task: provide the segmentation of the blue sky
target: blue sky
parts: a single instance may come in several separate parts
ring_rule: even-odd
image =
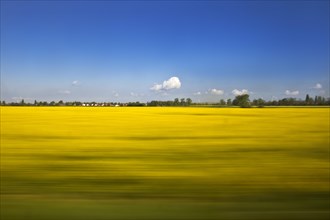
[[[139,1],[1,1],[1,100],[14,101],[23,98],[27,101],[39,100],[92,101],[135,101],[168,100],[178,97],[189,97],[196,101],[214,101],[231,98],[240,93],[249,93],[251,98],[278,99],[288,97],[305,98],[305,94],[329,96],[329,1]]]

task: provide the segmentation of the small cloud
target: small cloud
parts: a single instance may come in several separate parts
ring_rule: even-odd
[[[223,90],[213,89],[209,89],[209,92],[214,95],[223,95],[224,93],[224,91]]]
[[[139,95],[133,92],[130,92],[130,95],[134,97],[137,97]]]
[[[58,92],[58,93],[67,95],[71,94],[71,91],[69,90],[61,90],[59,91]]]
[[[233,95],[237,96],[247,94],[249,94],[249,91],[245,89],[240,90],[236,89],[235,88],[232,92]]]
[[[166,90],[175,89],[179,89],[181,87],[181,83],[178,77],[172,77],[168,80],[163,82],[163,88]]]
[[[201,95],[201,92],[199,91],[192,94],[197,96]]]
[[[161,84],[154,84],[150,89],[150,90],[157,91],[165,90],[178,89],[181,87],[181,83],[178,77],[171,77],[170,79],[166,80]]]
[[[153,84],[155,85],[151,87],[150,90],[157,91],[163,90],[161,89],[163,88],[161,84]]]
[[[80,85],[80,82],[77,80],[76,80],[72,82],[72,86],[76,86]]]
[[[316,89],[322,89],[323,88],[321,84],[319,83],[316,84],[316,85],[311,88]]]
[[[285,93],[286,95],[291,96],[295,96],[299,95],[299,91],[298,90],[294,91],[286,90]]]

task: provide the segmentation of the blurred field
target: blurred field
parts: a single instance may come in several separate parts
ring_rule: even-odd
[[[201,220],[216,219],[234,220],[307,219],[320,220],[329,218],[329,108],[273,108],[251,109],[228,108],[116,108],[51,107],[1,107],[1,220],[29,219],[34,220],[44,219],[97,220],[114,219],[118,220],[171,219]]]

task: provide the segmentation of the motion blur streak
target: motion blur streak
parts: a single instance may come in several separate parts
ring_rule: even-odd
[[[329,108],[271,108],[249,109],[227,108],[132,108],[46,107],[1,107],[1,220],[24,219],[86,219],[90,220],[111,219],[121,220],[132,219],[187,219],[191,220],[224,219],[249,219],[253,220],[284,219],[329,219]]]

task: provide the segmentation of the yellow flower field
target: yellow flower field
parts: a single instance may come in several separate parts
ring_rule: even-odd
[[[201,219],[329,219],[329,108],[254,108],[250,109],[232,108],[213,108],[145,107],[138,108],[90,107],[1,107],[1,219],[117,219]]]

